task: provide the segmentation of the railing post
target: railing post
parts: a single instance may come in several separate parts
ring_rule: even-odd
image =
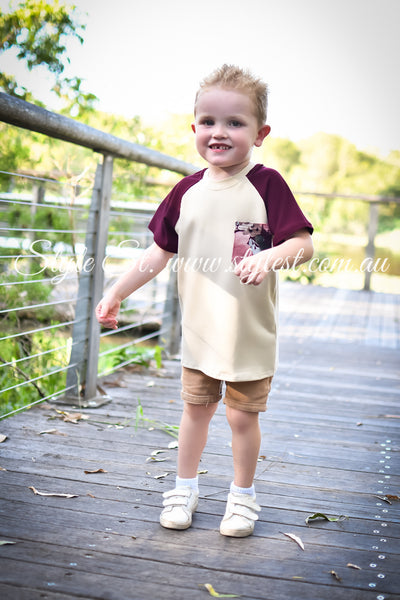
[[[106,251],[108,232],[112,186],[113,164],[113,157],[109,155],[105,155],[103,160],[102,169],[102,177],[99,210],[97,216],[97,223],[95,243],[94,265],[92,281],[91,305],[89,321],[89,330],[88,351],[86,365],[86,382],[84,392],[85,401],[93,405],[93,403],[99,403],[104,396],[97,396],[98,358],[100,342],[100,326],[95,316],[95,309],[103,294],[104,278],[104,262]]]
[[[44,203],[45,193],[45,187],[41,184],[34,184],[32,190],[32,201],[30,206],[31,230],[28,234],[29,244],[30,248],[32,248],[36,238],[35,231],[35,222],[37,211],[37,205]],[[35,272],[35,258],[29,258],[30,272]]]
[[[174,264],[172,261],[170,270],[166,297],[164,305],[162,324],[163,334],[163,340],[165,340],[165,349],[169,356],[175,356],[179,354],[181,341],[181,314],[177,286],[177,272],[174,268]]]
[[[377,231],[378,227],[379,213],[379,205],[375,202],[371,202],[369,208],[368,238],[368,242],[366,248],[366,259],[370,259],[372,263],[375,257],[375,238]],[[367,268],[365,269],[364,288],[365,292],[370,290],[372,271],[372,265],[370,269],[367,263]]]
[[[66,383],[67,392],[62,402],[95,408],[110,400],[111,398],[97,395],[98,354],[100,341],[100,327],[96,320],[94,311],[103,291],[104,275],[103,266],[105,255],[107,239],[111,197],[113,160],[111,156],[105,155],[102,164],[97,166],[88,220],[85,244],[86,253],[84,259],[85,263],[79,277],[78,299],[75,314],[75,322],[72,334],[72,348]]]

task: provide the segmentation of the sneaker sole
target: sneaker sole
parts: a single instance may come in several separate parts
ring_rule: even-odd
[[[179,530],[184,530],[190,528],[190,527],[192,524],[192,522],[186,525],[176,525],[176,524],[169,521],[162,521],[160,518],[160,523],[162,527],[170,529]]]
[[[238,538],[247,537],[253,534],[254,530],[255,529],[253,529],[249,531],[244,531],[232,530],[220,528],[220,534],[224,536],[231,537],[236,537]]]
[[[164,519],[162,515],[160,517],[160,523],[162,527],[170,529],[180,530],[184,530],[189,528],[192,524],[192,520],[187,524],[179,525],[165,518]],[[192,514],[193,515],[197,508],[198,504],[197,502],[193,509]]]

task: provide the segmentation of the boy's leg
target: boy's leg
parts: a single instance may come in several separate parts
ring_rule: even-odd
[[[178,451],[178,458],[177,473],[180,478],[188,479],[197,477],[198,465],[207,440],[209,424],[216,410],[218,404],[216,403],[205,405],[190,404],[185,402],[179,430]]]
[[[231,485],[226,511],[220,526],[221,534],[234,537],[244,537],[250,535],[253,531],[260,507],[256,502],[256,497],[253,483],[261,444],[261,433],[259,423],[259,411],[266,411],[266,404],[271,385],[272,376],[262,380],[251,382],[228,383],[225,400],[227,417],[232,433],[232,449],[234,469],[234,480]]]
[[[197,473],[201,455],[207,440],[209,423],[216,410],[221,394],[221,382],[209,377],[198,371],[183,368],[182,381],[182,397],[184,401],[184,406],[179,430],[177,475],[176,488],[164,494],[164,508],[161,514],[160,523],[165,527],[175,529],[185,529],[191,526],[193,512],[197,509],[198,495]]]
[[[254,477],[261,443],[261,435],[259,423],[259,412],[246,412],[226,405],[227,419],[232,431],[232,448],[234,472],[234,485],[241,488],[250,488],[253,484]]]

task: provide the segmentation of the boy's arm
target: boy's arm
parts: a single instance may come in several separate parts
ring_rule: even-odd
[[[252,256],[245,258],[235,267],[234,272],[239,277],[241,282],[246,284],[259,285],[270,271],[299,265],[311,259],[313,252],[313,245],[310,233],[305,228],[298,231],[284,242],[277,246],[260,252]]]
[[[108,291],[97,306],[95,311],[97,320],[103,325],[108,328],[117,329],[118,325],[117,318],[121,302],[127,297],[157,275],[166,265],[168,261],[175,254],[165,251],[154,243],[145,250],[142,257],[136,261],[132,267],[123,275],[118,280]]]

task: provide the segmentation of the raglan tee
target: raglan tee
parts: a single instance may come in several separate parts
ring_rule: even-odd
[[[274,375],[277,363],[277,326],[278,282],[276,272],[270,272],[258,286],[244,285],[234,273],[232,259],[235,240],[249,224],[262,224],[270,246],[280,244],[296,232],[306,227],[312,233],[312,226],[300,209],[288,186],[279,173],[260,164],[249,164],[241,172],[222,180],[212,180],[207,168],[184,178],[174,187],[158,208],[149,226],[154,235],[154,240],[162,249],[178,254],[174,267],[178,274],[178,289],[182,313],[182,366],[199,370],[212,377],[226,381],[251,381]]]

